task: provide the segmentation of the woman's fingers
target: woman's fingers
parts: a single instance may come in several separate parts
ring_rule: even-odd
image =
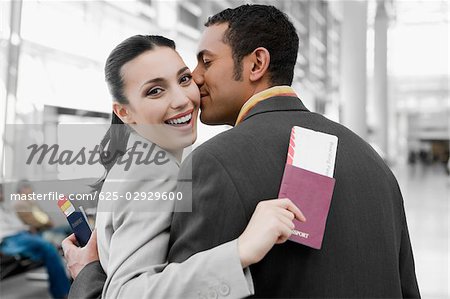
[[[286,242],[292,234],[295,227],[293,220],[296,219],[305,222],[305,218],[301,211],[288,199],[280,199],[264,200],[259,202],[245,230],[238,238],[238,249],[241,263],[244,268],[261,260],[274,245]]]
[[[284,210],[284,211],[280,209],[281,210],[277,210],[278,216],[279,221],[281,222],[287,227],[294,230],[295,226],[292,220],[293,220],[293,213],[289,212],[290,211]],[[289,215],[286,215],[287,214]]]
[[[306,218],[301,211],[290,199],[284,198],[282,199],[278,199],[281,201],[280,204],[281,206],[290,211],[294,214],[296,219],[302,222],[306,222]]]
[[[290,200],[286,198],[281,199],[277,199],[268,201],[267,204],[273,206],[273,212],[276,213],[276,216],[279,222],[277,229],[279,234],[276,243],[277,244],[283,243],[287,241],[292,234],[293,229],[296,229],[292,219],[296,219],[303,222],[306,221],[306,218],[298,207]]]
[[[276,242],[276,244],[278,244],[286,242],[288,240],[292,233],[292,229],[290,226],[283,223],[283,225],[279,228],[280,230],[280,234]]]
[[[294,222],[293,224],[294,215],[293,213],[287,210],[280,207],[275,207],[274,212],[275,213],[274,217],[276,218],[277,222],[276,231],[277,229],[277,238],[275,243],[278,244],[283,243],[287,240],[288,240],[292,233],[292,231],[295,227]]]
[[[288,219],[292,221],[293,219],[294,221],[295,216],[292,212],[282,207],[276,207],[276,209],[277,213],[278,213],[282,216],[287,218]]]

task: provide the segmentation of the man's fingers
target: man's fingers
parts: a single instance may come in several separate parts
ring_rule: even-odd
[[[97,247],[97,229],[93,229],[95,230],[93,231],[90,238],[89,239],[88,244],[87,242],[86,247],[98,248]]]
[[[72,234],[68,236],[65,240],[69,240],[70,241],[74,244],[76,244],[77,240],[75,235],[73,232]]]
[[[73,234],[71,234],[62,241],[61,246],[65,257],[67,252],[71,247],[76,247],[76,245],[75,245],[77,241],[75,235]]]

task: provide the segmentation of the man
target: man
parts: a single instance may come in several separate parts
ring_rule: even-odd
[[[192,170],[192,213],[175,213],[172,223],[169,262],[181,262],[196,253],[236,238],[244,229],[260,198],[275,198],[278,193],[285,163],[290,133],[293,126],[305,127],[337,136],[339,140],[335,171],[336,184],[328,217],[322,248],[317,250],[292,242],[275,246],[262,261],[250,267],[254,284],[256,298],[374,298],[420,298],[401,194],[394,176],[382,160],[368,144],[346,128],[306,109],[290,86],[292,82],[299,41],[293,25],[284,14],[272,6],[258,5],[244,5],[237,8],[225,10],[209,19],[199,46],[198,65],[193,74],[202,96],[200,120],[208,124],[229,124],[235,127],[211,139],[196,149],[181,166],[180,178],[188,177]],[[94,261],[83,269],[76,280],[86,281],[85,289],[93,290],[101,285],[101,267]],[[190,186],[180,184],[179,191],[186,191]],[[145,298],[143,285],[132,285],[142,289]],[[213,288],[211,296],[218,297]]]
[[[45,264],[49,277],[49,287],[51,295],[55,298],[64,298],[69,294],[70,283],[65,270],[62,259],[57,250],[53,245],[38,235],[33,234],[28,231],[29,227],[22,223],[14,211],[10,209],[5,205],[3,197],[3,185],[0,183],[0,252],[7,255],[18,255],[29,258],[36,261],[41,261]]]

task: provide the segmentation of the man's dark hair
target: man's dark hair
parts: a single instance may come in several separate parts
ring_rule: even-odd
[[[229,27],[224,34],[224,43],[231,45],[235,67],[235,79],[240,81],[242,73],[242,61],[245,56],[251,53],[258,47],[264,47],[270,52],[270,64],[268,69],[272,85],[291,85],[293,80],[294,70],[298,52],[299,40],[295,28],[286,15],[275,7],[266,5],[252,5],[246,4],[233,9],[226,9],[209,18],[205,25],[207,27],[220,24],[227,23]]]

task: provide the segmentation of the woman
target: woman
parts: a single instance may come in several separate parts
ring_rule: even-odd
[[[99,181],[97,188],[101,188],[100,199],[116,194],[116,200],[99,200],[97,217],[98,246],[100,261],[107,275],[102,298],[137,297],[142,291],[135,285],[146,286],[145,293],[152,294],[152,298],[185,298],[206,296],[212,279],[225,282],[232,298],[246,297],[254,293],[248,266],[261,260],[274,244],[285,242],[289,237],[294,226],[292,221],[295,217],[301,221],[305,220],[300,211],[288,199],[265,201],[258,205],[246,229],[239,238],[206,251],[194,255],[181,264],[167,264],[166,259],[169,247],[170,224],[176,201],[183,200],[175,191],[179,166],[184,148],[190,146],[196,139],[196,125],[200,99],[198,88],[193,81],[190,71],[176,51],[174,42],[161,36],[145,36],[137,35],[125,40],[114,49],[107,60],[105,68],[106,81],[114,100],[113,105],[112,126],[101,143],[105,153],[103,161],[106,171],[104,182]],[[147,152],[152,149],[151,163],[126,163],[132,158]],[[174,200],[162,200],[155,195],[165,193]]]

